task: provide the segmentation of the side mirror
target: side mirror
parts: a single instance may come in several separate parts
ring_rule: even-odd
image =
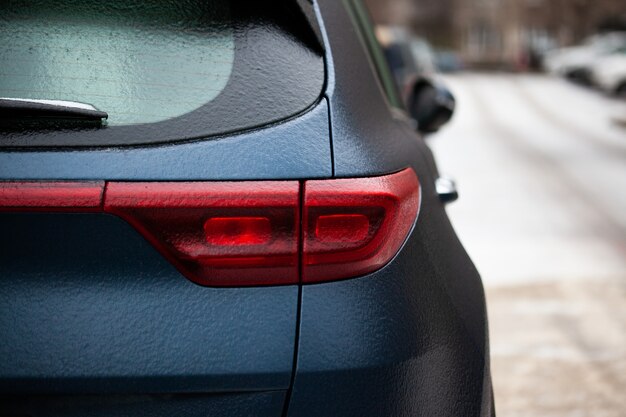
[[[452,118],[455,107],[455,99],[451,92],[444,86],[428,79],[421,78],[415,81],[409,92],[407,99],[407,108],[410,114],[417,122],[417,130],[423,134],[433,133],[437,131]]]

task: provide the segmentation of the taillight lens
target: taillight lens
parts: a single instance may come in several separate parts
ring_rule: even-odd
[[[188,278],[201,285],[222,286],[276,285],[323,282],[354,277],[370,273],[384,266],[395,256],[406,239],[416,219],[420,203],[419,181],[411,168],[391,175],[369,178],[304,181],[302,189],[298,181],[224,182],[108,182],[40,182],[0,182],[0,211],[102,211],[119,216],[131,224],[158,250]]]
[[[98,211],[101,209],[104,181],[95,182],[0,182],[0,211]]]
[[[407,169],[398,173],[382,177],[311,181],[305,183],[304,201],[303,254],[302,281],[306,283],[327,281],[359,276],[375,271],[389,262],[398,251],[409,233],[416,219],[420,203],[419,183],[413,170]]]
[[[299,188],[298,182],[168,183],[130,183],[112,182],[107,184],[104,211],[121,216],[137,229],[186,276],[199,284],[221,286],[293,284],[298,282]]]

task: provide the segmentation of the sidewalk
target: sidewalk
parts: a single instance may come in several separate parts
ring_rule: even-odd
[[[626,313],[626,276],[622,280],[608,281],[576,281],[487,288],[490,325],[492,369],[498,415],[509,417],[541,416],[546,417],[623,417],[626,413]]]
[[[447,209],[459,236],[482,275],[486,290],[490,325],[492,368],[497,414],[502,417],[626,417],[626,129],[613,123],[616,116],[626,117],[626,104],[555,78],[537,75],[475,74],[469,73],[446,77],[458,101],[457,113],[451,124],[428,140],[438,160],[441,172],[457,179],[461,198]]]

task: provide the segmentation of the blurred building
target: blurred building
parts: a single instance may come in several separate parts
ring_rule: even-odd
[[[455,47],[454,26],[456,3],[463,0],[365,0],[376,22],[385,25],[398,25],[412,28],[416,34],[426,37],[430,42],[439,46]]]
[[[524,67],[530,65],[534,56],[549,48],[573,44],[598,31],[619,29],[626,30],[626,0],[407,0],[366,0],[376,21],[385,24],[398,24],[410,26],[417,34],[427,38],[438,47],[449,48],[459,51],[467,63],[485,66],[513,66]]]

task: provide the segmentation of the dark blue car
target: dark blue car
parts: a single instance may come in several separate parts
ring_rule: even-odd
[[[1,3],[0,23],[0,417],[276,416],[291,417],[493,416],[485,303],[480,277],[457,238],[443,207],[455,194],[454,187],[440,179],[431,153],[418,132],[432,132],[449,119],[454,103],[450,94],[422,79],[405,104],[397,92],[363,5],[357,0],[279,0],[272,2],[229,0],[19,0]]]

